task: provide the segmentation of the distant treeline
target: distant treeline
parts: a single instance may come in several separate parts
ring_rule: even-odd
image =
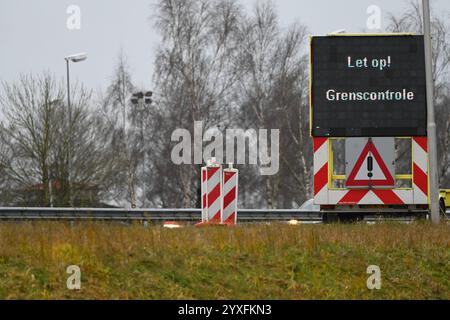
[[[284,28],[271,1],[259,1],[250,13],[236,0],[159,0],[153,22],[162,39],[155,55],[153,80],[154,88],[139,88],[135,85],[124,52],[120,53],[109,88],[97,95],[77,82],[71,88],[72,114],[69,118],[65,82],[54,78],[51,74],[23,75],[18,82],[2,84],[0,103],[3,116],[0,121],[0,206],[54,206],[199,207],[200,164],[175,165],[171,160],[171,153],[176,142],[171,141],[172,132],[180,127],[194,134],[194,121],[201,121],[204,129],[215,127],[223,133],[227,128],[258,129],[279,129],[279,173],[271,176],[260,175],[260,164],[240,166],[239,207],[295,208],[312,195],[312,148],[309,133],[309,83],[308,28],[298,22]],[[440,185],[450,187],[450,152],[449,27],[446,20],[435,16],[433,20],[433,30],[435,98],[438,127]],[[390,16],[387,31],[422,33],[420,7],[411,2],[401,16]],[[150,90],[154,92],[151,105],[131,102],[132,93]],[[399,162],[397,170],[407,173],[411,164]],[[404,157],[405,146],[398,145],[398,159]]]

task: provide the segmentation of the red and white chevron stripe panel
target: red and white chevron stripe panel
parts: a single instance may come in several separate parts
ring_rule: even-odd
[[[206,167],[206,203],[204,203],[206,211],[205,214],[206,218],[206,222],[213,223],[221,223],[222,219],[222,168],[219,166],[214,166],[212,167]]]
[[[328,204],[328,190],[329,174],[328,170],[329,150],[329,140],[326,138],[314,138],[313,142],[314,152],[314,198],[316,204]]]
[[[207,188],[206,184],[207,178],[207,168],[202,166],[201,171],[201,212],[202,222],[208,221],[207,220],[207,209],[206,205],[207,201]]]
[[[223,196],[224,194],[223,202],[222,223],[229,225],[235,225],[237,222],[237,214],[238,180],[238,170],[234,169],[223,169]]]
[[[415,202],[428,203],[428,142],[427,137],[414,137],[412,146],[413,150],[413,182],[414,198]]]
[[[313,138],[314,158],[314,203],[318,205],[424,205],[428,204],[428,158],[427,137],[412,137],[412,144],[413,170],[413,181],[411,189],[364,189],[360,190],[338,189],[329,188],[330,180],[332,172],[329,172],[329,156],[330,140],[326,138]]]

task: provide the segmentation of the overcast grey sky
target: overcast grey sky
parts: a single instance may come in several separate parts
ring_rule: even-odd
[[[87,61],[71,66],[72,76],[94,89],[103,89],[108,85],[116,59],[121,47],[127,56],[136,84],[150,90],[153,66],[154,50],[158,42],[158,37],[152,25],[152,5],[157,0],[0,0],[0,80],[11,81],[16,79],[20,73],[50,71],[60,78],[65,77],[65,67],[64,56],[74,53],[87,52],[89,57]],[[312,34],[324,34],[344,27],[347,32],[360,32],[365,30],[367,17],[366,11],[369,5],[378,5],[382,10],[384,18],[388,12],[399,13],[405,6],[405,0],[347,0],[343,1],[325,0],[275,0],[283,27],[297,20],[308,26]],[[77,5],[81,11],[81,30],[69,30],[66,26],[66,22],[70,15],[66,11],[70,5]],[[450,12],[450,0],[430,0],[436,12]],[[240,0],[249,11],[257,0]]]

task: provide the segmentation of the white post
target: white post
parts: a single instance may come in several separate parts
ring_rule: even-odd
[[[423,10],[424,39],[425,45],[426,74],[427,98],[427,115],[428,121],[427,126],[429,150],[429,173],[430,177],[429,179],[430,185],[429,189],[430,197],[430,201],[431,219],[434,224],[439,224],[440,220],[439,203],[439,184],[438,169],[437,152],[436,129],[434,106],[434,87],[432,75],[432,47],[430,15],[430,7],[429,0],[422,0]]]

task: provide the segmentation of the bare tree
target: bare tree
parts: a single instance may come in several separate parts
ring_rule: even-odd
[[[254,16],[247,16],[244,11],[235,1],[227,0],[159,0],[157,7],[156,25],[162,36],[162,42],[155,61],[158,98],[152,112],[150,126],[158,126],[158,130],[153,133],[150,149],[152,154],[152,188],[150,193],[153,203],[165,206],[169,205],[186,206],[199,205],[199,165],[177,166],[167,161],[173,145],[170,141],[171,133],[178,128],[188,129],[193,137],[193,125],[195,121],[203,121],[203,129],[214,127],[223,133],[226,129],[238,126],[248,128],[281,129],[281,151],[282,163],[279,174],[269,177],[259,176],[258,166],[241,166],[241,203],[246,206],[266,204],[271,207],[281,206],[292,207],[304,200],[309,191],[311,162],[309,156],[311,145],[308,136],[308,114],[307,93],[308,83],[306,49],[306,28],[298,24],[291,26],[286,32],[279,26],[277,14],[270,2],[261,2],[256,5]]]
[[[133,209],[137,206],[137,195],[139,183],[138,168],[142,160],[143,153],[138,144],[136,137],[136,129],[133,123],[135,109],[131,103],[130,99],[136,88],[132,82],[131,73],[124,52],[120,51],[111,83],[107,89],[105,95],[102,99],[102,106],[101,111],[106,121],[104,130],[109,131],[111,135],[111,139],[109,142],[110,149],[114,150],[114,158],[121,163],[116,173],[117,181],[114,185],[115,192],[111,196],[119,203],[123,203],[124,198]]]
[[[3,84],[4,93],[0,99],[6,121],[1,130],[0,135],[2,152],[0,156],[0,167],[9,186],[11,202],[32,205],[48,206],[52,205],[66,206],[70,204],[69,194],[73,196],[76,205],[98,204],[98,191],[105,186],[103,182],[110,172],[103,144],[99,141],[100,137],[93,122],[97,121],[89,110],[90,92],[77,85],[73,85],[73,112],[72,123],[68,122],[63,83],[57,83],[51,75],[45,74],[41,76],[23,75],[18,82],[13,84]],[[68,164],[68,153],[73,157],[70,175]],[[69,144],[69,132],[72,132],[74,143]],[[72,180],[69,185],[68,181],[69,175]],[[73,150],[68,152],[69,145]]]
[[[309,139],[308,94],[308,82],[306,50],[306,28],[299,24],[295,24],[283,32],[278,22],[278,18],[274,5],[269,1],[263,1],[256,4],[253,15],[243,22],[241,30],[241,36],[242,50],[239,57],[240,74],[238,95],[241,107],[241,123],[262,128],[281,129],[280,146],[280,154],[281,160],[280,171],[277,175],[256,178],[263,181],[265,188],[265,192],[259,191],[269,207],[276,207],[280,205],[290,207],[303,201],[310,195],[311,144]]]
[[[31,186],[38,183],[42,183],[43,195],[41,205],[48,206],[51,198],[50,189],[51,184],[50,177],[51,146],[57,137],[53,125],[56,118],[57,108],[61,106],[61,102],[64,96],[63,92],[56,85],[49,75],[37,79],[27,76],[21,77],[20,83],[12,85],[4,85],[5,94],[1,100],[8,126],[3,128],[2,141],[6,151],[2,158],[1,163],[10,179],[18,186]]]
[[[168,161],[173,144],[170,140],[172,132],[178,128],[185,128],[193,132],[194,121],[203,121],[203,129],[212,126],[225,127],[230,115],[225,111],[231,106],[232,89],[236,81],[237,74],[233,63],[239,46],[237,33],[241,10],[234,0],[208,0],[160,0],[157,5],[156,25],[162,37],[162,43],[157,52],[155,81],[158,97],[152,118],[160,121],[158,130],[152,138],[151,152],[154,158],[153,167],[153,181],[152,191],[156,196],[151,200],[163,205],[193,206],[198,204],[199,165],[189,165],[177,166]]]

